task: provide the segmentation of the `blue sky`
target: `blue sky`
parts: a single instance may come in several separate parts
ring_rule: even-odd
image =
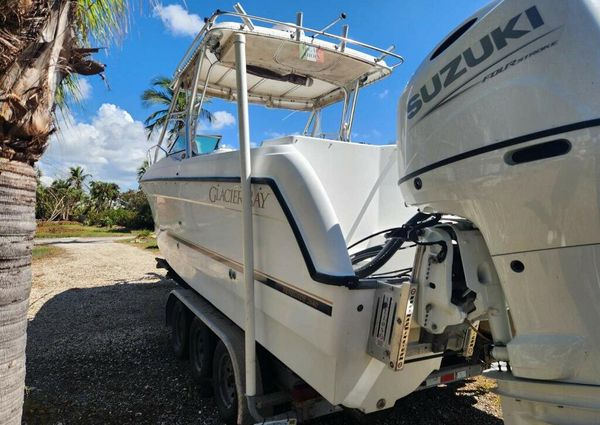
[[[134,170],[141,163],[150,144],[145,139],[141,122],[151,111],[141,105],[140,95],[152,78],[161,75],[170,75],[191,42],[203,19],[216,9],[231,10],[235,1],[165,1],[153,7],[147,2],[141,2],[146,9],[139,11],[140,2],[134,1],[136,9],[132,11],[129,32],[120,43],[97,55],[97,59],[107,64],[106,83],[99,77],[84,78],[80,84],[83,98],[81,105],[72,108],[71,115],[51,141],[51,146],[40,164],[47,183],[53,178],[65,177],[68,166],[82,165],[97,179],[115,181],[124,189],[137,187]],[[295,23],[295,12],[304,11],[304,25],[320,29],[343,11],[348,15],[345,23],[350,25],[349,37],[384,48],[394,43],[397,52],[405,57],[406,62],[389,78],[360,92],[354,129],[354,140],[376,144],[393,143],[395,139],[397,102],[407,81],[425,57],[450,31],[485,4],[487,0],[350,1],[320,1],[288,2],[272,0],[255,0],[241,2],[248,13]],[[307,118],[305,114],[251,107],[251,140],[256,143],[283,134],[301,131]],[[208,107],[213,112],[219,111],[219,119],[212,131],[223,134],[223,143],[237,147],[237,127],[235,123],[235,105],[215,99]],[[342,31],[338,23],[330,32]]]

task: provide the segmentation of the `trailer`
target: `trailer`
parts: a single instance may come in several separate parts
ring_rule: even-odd
[[[165,323],[169,327],[170,345],[175,357],[188,362],[191,377],[198,385],[201,396],[214,397],[221,419],[228,424],[250,424],[293,425],[330,414],[343,412],[361,423],[368,423],[369,416],[359,410],[331,404],[282,362],[261,346],[257,347],[256,375],[257,379],[257,396],[248,399],[245,394],[245,336],[243,330],[185,283],[163,258],[157,258],[157,268],[167,269],[167,276],[177,282],[179,287],[170,293],[166,302]],[[484,347],[480,339],[476,347],[477,332],[473,331],[469,340],[464,359],[448,359],[442,367],[429,375],[416,390],[422,390],[453,383],[478,376],[489,365],[484,358]],[[386,400],[382,399],[377,402],[380,410],[392,407]],[[398,334],[391,337],[396,341],[403,336]]]

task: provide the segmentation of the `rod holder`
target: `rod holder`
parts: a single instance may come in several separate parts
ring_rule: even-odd
[[[346,47],[346,40],[348,37],[349,29],[349,25],[344,25],[342,28],[342,35],[343,39],[341,41],[339,45],[339,48],[341,52],[344,52]]]
[[[301,36],[302,32],[301,28],[303,24],[303,12],[297,12],[296,19],[296,27],[297,25],[296,32],[296,40],[300,41]]]
[[[240,16],[240,17],[244,23],[251,31],[254,30],[254,25],[250,18],[246,16]],[[247,15],[247,14],[241,4],[239,2],[234,5],[234,10],[241,15]]]

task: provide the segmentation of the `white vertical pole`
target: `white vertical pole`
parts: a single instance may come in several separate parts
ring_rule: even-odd
[[[355,112],[358,96],[360,88],[360,79],[357,79],[356,82],[353,95],[348,125],[347,136],[347,141],[351,143],[352,137],[351,133],[354,121]]]
[[[245,297],[245,363],[246,385],[246,396],[252,397],[256,395],[256,360],[255,337],[255,311],[254,288],[254,264],[251,177],[251,165],[249,135],[246,65],[245,34],[236,34],[235,40],[237,98],[241,171],[243,230],[243,246]]]
[[[186,157],[191,159],[193,152],[192,143],[194,143],[195,134],[193,134],[195,127],[193,121],[199,117],[195,116],[194,117],[196,98],[198,90],[198,85],[204,62],[204,57],[206,48],[204,45],[199,54],[197,67],[196,67],[191,89],[192,89],[186,117],[186,126],[185,128],[187,144],[186,149]]]

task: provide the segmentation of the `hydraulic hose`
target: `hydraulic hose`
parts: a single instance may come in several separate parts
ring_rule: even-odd
[[[363,278],[367,277],[375,272],[388,262],[391,257],[395,254],[405,241],[405,239],[398,237],[391,237],[386,242],[373,259],[366,264],[353,270],[358,278]]]
[[[351,258],[352,264],[357,264],[367,259],[372,258],[369,262],[354,269],[357,279],[365,278],[373,274],[387,263],[396,253],[406,241],[417,241],[417,231],[423,228],[432,226],[438,223],[441,217],[438,213],[433,215],[419,212],[414,216],[401,227],[381,231],[362,239],[356,243],[352,244],[349,249],[371,238],[384,233],[387,240],[384,244],[370,247],[353,254]]]

